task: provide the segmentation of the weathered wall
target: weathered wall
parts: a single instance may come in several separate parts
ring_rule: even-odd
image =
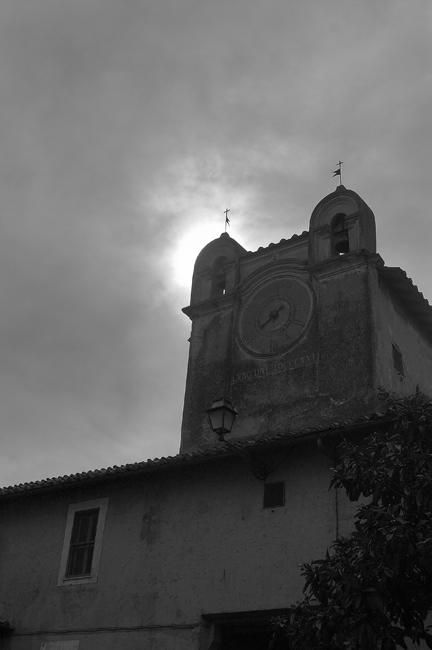
[[[424,393],[432,396],[432,343],[415,320],[384,282],[376,281],[373,300],[374,322],[374,339],[376,367],[376,386],[383,386],[389,391],[404,395],[413,395],[418,384]],[[402,355],[404,370],[403,376],[394,367],[392,348],[393,343],[397,345]]]
[[[372,413],[377,409],[373,370],[372,321],[370,291],[370,275],[374,276],[374,257],[361,252],[330,260],[307,271],[292,260],[292,273],[296,273],[308,282],[316,297],[311,324],[305,335],[287,353],[261,359],[248,354],[237,341],[238,321],[243,302],[252,291],[241,282],[235,298],[222,297],[227,307],[218,311],[216,303],[210,314],[203,314],[197,309],[192,331],[182,436],[182,452],[215,445],[215,437],[207,420],[206,410],[215,398],[222,395],[231,399],[239,413],[231,439],[260,437],[329,424],[333,421],[341,421]],[[258,257],[255,271],[260,270]],[[246,260],[249,270],[252,261]]]
[[[208,425],[206,411],[211,405],[214,399],[228,394],[230,368],[227,361],[231,356],[233,320],[232,299],[227,309],[217,311],[212,310],[192,322],[192,327],[184,405],[182,429],[182,441],[181,452],[197,449],[200,446],[213,446],[215,442],[215,436]]]
[[[264,427],[266,431],[274,424],[267,419],[264,425],[256,407],[253,414],[242,407],[253,403],[258,407],[265,403],[269,405],[269,395],[283,392],[283,402],[286,406],[286,397],[292,397],[288,377],[267,380],[275,371],[275,362],[282,362],[281,369],[285,361],[297,369],[299,363],[303,365],[315,365],[316,357],[309,363],[299,361],[302,356],[309,353],[309,345],[295,348],[297,353],[276,358],[273,362],[256,364],[254,359],[240,352],[235,334],[237,316],[244,297],[241,287],[253,274],[275,262],[292,261],[295,269],[307,263],[307,236],[284,241],[274,247],[243,256],[227,265],[227,289],[224,295],[201,301],[203,296],[209,296],[210,279],[209,272],[213,259],[226,252],[227,237],[222,237],[208,245],[198,257],[193,280],[191,306],[184,310],[192,318],[192,326],[183,415],[181,449],[182,453],[214,445],[214,435],[208,424],[206,412],[214,399],[222,395],[238,401],[236,408],[244,415],[248,412],[248,420],[243,427],[241,419],[236,429],[238,436],[259,434]],[[238,383],[236,376],[246,372],[246,381],[249,374],[262,371],[266,373],[266,381],[268,388],[257,403],[255,396],[257,391],[249,385],[232,389],[233,384]],[[301,383],[307,390],[310,381]],[[306,377],[314,370],[310,367]],[[208,287],[207,294],[202,287]],[[275,396],[276,403],[281,398]],[[286,429],[285,423],[281,428]]]
[[[372,257],[364,253],[353,253],[315,267],[310,271],[316,282],[317,304],[316,337],[313,344],[318,358],[316,395],[305,404],[303,420],[298,421],[302,427],[316,426],[322,427],[333,421],[339,422],[373,412],[375,401],[373,388],[371,331],[370,327],[371,311],[369,288],[369,279],[373,262]]]
[[[182,438],[182,452],[213,445],[215,440],[205,413],[214,398],[223,395],[231,399],[239,414],[230,439],[261,437],[349,420],[379,410],[378,388],[382,386],[399,394],[412,394],[419,383],[424,392],[432,395],[432,343],[417,324],[415,314],[407,311],[395,292],[391,293],[379,274],[382,258],[361,251],[344,255],[305,270],[292,260],[293,272],[307,277],[316,297],[311,326],[297,344],[284,354],[260,359],[249,354],[239,344],[237,335],[239,316],[243,303],[251,293],[248,285],[241,281],[236,297],[223,297],[229,308],[218,311],[215,304],[212,314],[199,316],[193,326]],[[396,344],[403,355],[404,374],[397,373],[392,356],[392,343]],[[253,267],[253,260],[247,259],[248,271]],[[258,255],[255,272],[260,269]]]
[[[335,536],[336,526],[335,492],[327,490],[330,476],[328,459],[311,444],[279,452],[287,457],[268,480],[286,480],[286,505],[280,508],[262,509],[263,486],[237,458],[226,459],[182,469],[167,470],[120,483],[108,482],[98,487],[59,491],[55,494],[4,502],[0,532],[1,592],[0,601],[7,616],[15,619],[17,631],[10,641],[11,650],[39,650],[42,642],[72,639],[80,640],[80,650],[131,650],[137,647],[175,649],[198,648],[200,615],[286,607],[301,595],[299,563],[319,558]],[[57,582],[68,504],[109,496],[98,583],[58,587]],[[339,498],[339,522],[349,528],[351,506]]]

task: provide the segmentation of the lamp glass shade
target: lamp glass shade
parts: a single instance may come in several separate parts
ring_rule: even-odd
[[[212,430],[219,435],[223,435],[231,432],[235,418],[238,413],[229,400],[222,397],[213,401],[211,408],[207,410],[209,417]]]

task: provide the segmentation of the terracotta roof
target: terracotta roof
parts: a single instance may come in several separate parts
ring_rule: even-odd
[[[26,494],[49,490],[76,486],[81,483],[91,483],[114,478],[119,478],[172,468],[211,461],[234,455],[236,452],[219,444],[211,448],[193,452],[122,465],[57,477],[0,488],[0,498],[12,495]],[[266,437],[258,440],[239,441],[235,440],[231,441],[240,450],[251,450],[262,451],[276,447],[288,446],[316,438],[320,433],[322,438],[354,430],[358,432],[365,428],[370,429],[373,423],[377,424],[385,421],[383,414],[375,413],[374,414],[344,421],[334,422],[323,427],[307,428],[297,432],[289,432]]]
[[[278,247],[296,239],[305,238],[309,236],[309,231],[304,231],[299,235],[294,233],[289,239],[282,238],[279,242],[275,243],[271,243],[264,247],[260,247],[255,251],[247,251],[247,255],[253,255],[258,252],[262,253],[261,252]]]

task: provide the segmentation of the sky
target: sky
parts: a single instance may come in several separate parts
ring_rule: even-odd
[[[432,7],[429,0],[87,0],[3,0],[0,5],[0,437],[0,486],[178,454],[190,325],[181,308],[188,305],[193,262],[202,247],[224,231],[224,209],[230,209],[229,234],[250,251],[308,229],[310,214],[317,203],[337,187],[331,171],[343,160],[343,185],[357,192],[373,210],[377,221],[378,251],[388,266],[401,266],[432,303],[432,182]]]

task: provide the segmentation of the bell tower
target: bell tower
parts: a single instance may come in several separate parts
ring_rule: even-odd
[[[321,200],[312,213],[309,228],[310,237],[309,258],[311,264],[316,264],[332,258],[336,258],[341,254],[363,250],[372,253],[376,253],[376,231],[374,214],[362,199],[354,192],[341,185],[336,188],[336,191]]]
[[[192,326],[182,428],[181,453],[213,446],[217,443],[206,414],[214,399],[222,396],[230,400],[239,413],[231,439],[260,439],[290,432],[295,434],[308,429],[369,415],[378,409],[378,386],[403,394],[412,393],[419,382],[425,392],[432,391],[432,309],[401,269],[388,268],[376,251],[376,234],[374,213],[356,193],[341,186],[320,201],[312,212],[308,231],[249,253],[226,233],[206,246],[196,260],[192,281],[191,302],[183,311],[192,320]]]

